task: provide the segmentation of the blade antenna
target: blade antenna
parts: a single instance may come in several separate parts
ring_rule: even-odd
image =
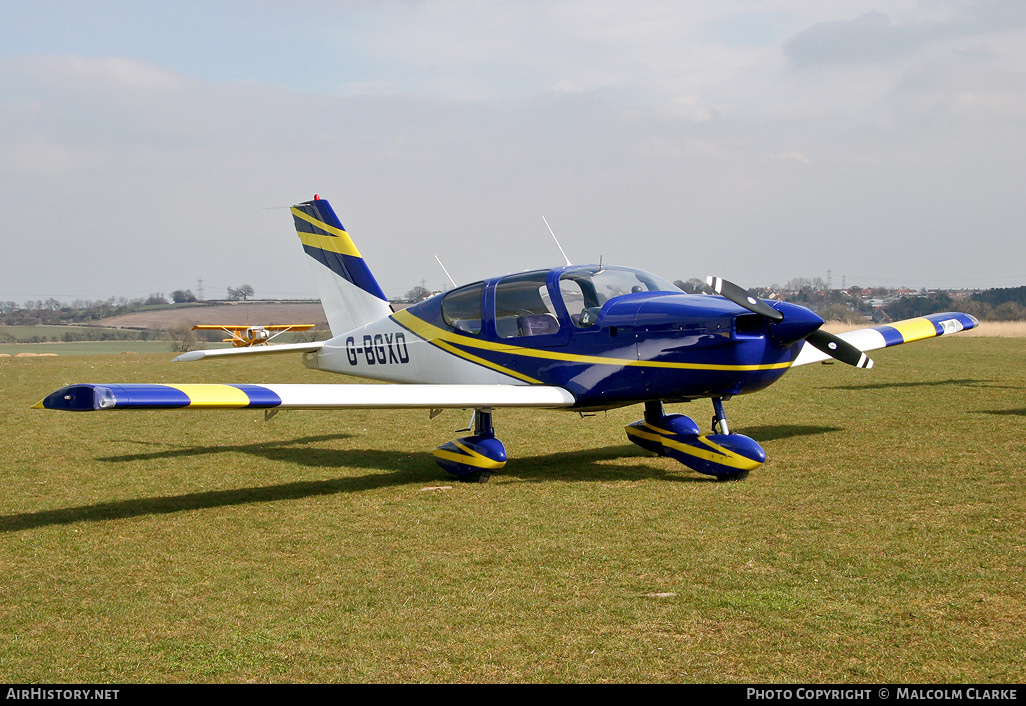
[[[436,254],[434,257],[451,283],[454,289],[457,287],[456,283],[451,276],[440,260]]]
[[[542,218],[561,253],[563,255],[566,266],[573,266],[566,254],[555,235],[551,227],[548,223],[544,216]]]

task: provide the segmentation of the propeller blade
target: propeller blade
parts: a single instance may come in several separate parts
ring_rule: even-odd
[[[707,286],[720,295],[740,306],[775,322],[783,320],[783,315],[763,301],[752,296],[745,290],[736,284],[718,277],[709,276],[705,279]]]
[[[853,345],[835,335],[821,330],[817,330],[806,338],[806,341],[821,351],[842,362],[860,368],[872,368],[874,363],[866,354]]]
[[[824,353],[844,363],[861,368],[871,368],[874,363],[866,354],[853,345],[833,334],[818,329],[806,336],[802,334],[806,341]],[[764,301],[751,296],[746,290],[731,282],[718,277],[710,276],[705,280],[710,289],[743,308],[763,316],[773,322],[781,322],[784,318],[783,314],[770,306]]]

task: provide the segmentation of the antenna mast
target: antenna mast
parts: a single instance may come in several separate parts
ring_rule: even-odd
[[[566,266],[573,266],[566,254],[555,235],[551,227],[543,215],[543,220],[561,253],[563,255]]]
[[[454,288],[457,287],[456,283],[446,269],[436,254],[434,257]]]

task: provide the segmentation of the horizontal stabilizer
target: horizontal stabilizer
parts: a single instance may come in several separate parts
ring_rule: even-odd
[[[207,358],[240,355],[261,355],[291,353],[302,353],[318,351],[323,346],[324,342],[311,342],[309,343],[285,344],[259,346],[189,351],[174,358],[171,362],[191,362]]]
[[[276,384],[264,385],[242,384],[76,384],[55,391],[33,407],[74,411],[90,411],[120,409],[333,409],[446,408],[482,409],[506,407],[563,408],[572,406],[576,401],[573,395],[562,387],[525,385],[339,384]]]
[[[863,352],[889,347],[975,328],[980,323],[974,316],[958,312],[944,312],[882,325],[840,333],[836,336],[853,345]],[[804,345],[792,367],[829,360],[831,356],[810,345]]]

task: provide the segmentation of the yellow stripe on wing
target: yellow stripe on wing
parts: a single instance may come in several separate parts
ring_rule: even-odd
[[[889,325],[900,333],[905,343],[911,342],[937,336],[936,326],[931,320],[924,318],[916,318],[895,323]]]
[[[230,385],[218,384],[179,384],[181,385],[167,385],[182,392],[190,398],[190,407],[205,407],[218,408],[245,407],[250,404],[250,398],[240,389]]]

